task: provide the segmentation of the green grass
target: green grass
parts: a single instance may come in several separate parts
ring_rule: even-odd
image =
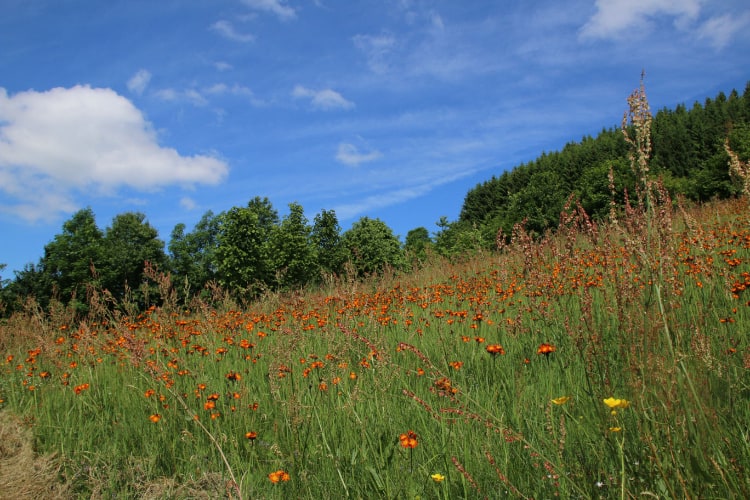
[[[72,325],[64,308],[44,316],[32,307],[3,324],[0,331],[0,407],[24,421],[39,457],[53,455],[60,469],[56,476],[29,480],[63,484],[69,497],[203,498],[418,498],[594,498],[659,497],[741,498],[750,496],[749,376],[750,276],[750,221],[746,199],[694,208],[664,225],[647,217],[589,231],[579,223],[532,244],[519,240],[501,254],[479,254],[457,262],[437,261],[409,275],[391,275],[365,283],[340,283],[325,290],[271,297],[243,308],[195,306],[192,311],[154,308],[136,318],[117,317],[97,307],[87,320]],[[398,437],[411,430],[419,437],[415,449],[402,448]],[[630,406],[612,411],[602,400],[612,397],[626,399]],[[268,475],[281,469],[290,479],[273,484]],[[501,344],[505,354],[491,355],[485,347]],[[556,349],[547,355],[536,353],[543,342]],[[571,398],[559,406],[550,400],[564,396]],[[12,459],[12,450],[3,450],[0,459]]]

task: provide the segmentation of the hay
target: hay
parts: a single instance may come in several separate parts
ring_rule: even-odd
[[[34,450],[32,433],[28,427],[17,417],[7,411],[0,411],[0,500],[47,499],[65,499],[70,498],[67,485],[61,483],[59,477],[60,465],[55,459],[54,455],[38,456]]]

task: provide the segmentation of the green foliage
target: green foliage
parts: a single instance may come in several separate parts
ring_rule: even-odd
[[[248,293],[253,296],[273,282],[274,274],[270,259],[271,249],[271,238],[275,227],[278,222],[278,215],[267,198],[256,197],[250,201],[246,207],[234,207],[222,215],[221,229],[218,235],[218,246],[216,250],[217,275],[220,284],[227,289],[239,294]]]
[[[218,246],[218,238],[221,228],[221,217],[214,215],[212,211],[207,211],[201,218],[190,233],[185,233],[185,225],[181,223],[176,225],[172,232],[169,245],[170,259],[170,268],[174,273],[177,281],[186,281],[190,287],[197,291],[202,290],[208,282],[216,279],[216,250]]]
[[[419,227],[409,231],[405,239],[404,246],[404,250],[407,259],[414,261],[421,262],[427,258],[428,252],[432,248],[433,243],[428,230],[424,227]]]
[[[148,223],[143,213],[127,212],[115,216],[111,225],[105,231],[103,242],[103,249],[102,264],[99,273],[100,285],[111,292],[116,299],[121,300],[129,289],[136,292],[144,280],[143,274],[145,262],[157,268],[166,268],[167,258],[164,252],[164,243],[159,239],[157,230]]]
[[[311,232],[311,239],[317,257],[321,272],[330,275],[338,276],[342,273],[347,257],[347,251],[342,242],[341,235],[341,228],[334,210],[323,210],[315,216],[313,226]]]
[[[97,227],[93,211],[88,208],[79,211],[63,224],[63,231],[54,238],[46,247],[41,263],[42,270],[54,284],[58,296],[66,301],[77,297],[85,301],[85,285],[94,281],[97,268],[104,267],[105,246],[104,233]]]
[[[352,227],[343,234],[342,241],[349,253],[352,264],[358,276],[363,276],[380,273],[387,267],[398,269],[404,265],[404,259],[400,241],[386,224],[380,220],[362,217],[352,225]]]
[[[317,277],[318,266],[316,260],[316,252],[311,240],[312,236],[311,229],[304,214],[302,206],[292,202],[289,206],[290,213],[283,218],[280,225],[276,226],[271,236],[271,267],[277,271],[276,286],[282,289],[296,289],[314,281]]]
[[[611,167],[615,172],[614,202],[621,207],[626,190],[633,198],[635,194],[635,178],[628,168],[628,149],[620,129],[605,129],[596,138],[584,137],[579,143],[570,143],[558,152],[543,154],[532,162],[520,165],[475,187],[467,193],[458,220],[437,242],[442,251],[454,252],[463,251],[463,245],[456,245],[458,232],[478,230],[490,244],[490,236],[500,229],[507,235],[515,224],[525,220],[525,228],[537,234],[557,227],[559,211],[573,193],[594,220],[607,218],[613,197],[607,176]],[[691,200],[702,201],[733,196],[741,192],[741,185],[729,176],[727,155],[723,148],[724,139],[729,135],[731,143],[747,157],[749,140],[747,132],[750,122],[750,82],[741,96],[734,90],[728,96],[720,92],[715,99],[706,99],[703,104],[696,102],[689,111],[685,105],[679,105],[673,110],[664,109],[658,112],[651,123],[651,148],[649,152],[650,177],[660,177],[672,195],[681,194]]]

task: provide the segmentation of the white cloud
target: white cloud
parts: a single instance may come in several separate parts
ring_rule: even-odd
[[[378,150],[372,150],[365,152],[361,152],[355,144],[347,143],[340,143],[336,155],[336,160],[346,165],[355,167],[360,165],[362,163],[370,162],[380,158],[382,155]]]
[[[195,106],[201,107],[208,105],[208,100],[198,91],[194,89],[188,89],[180,91],[170,88],[158,89],[154,94],[156,97],[165,101],[187,101]]]
[[[209,28],[218,33],[225,38],[235,41],[245,43],[252,42],[255,40],[255,36],[251,34],[241,33],[237,31],[229,21],[221,20],[212,24]]]
[[[144,69],[141,69],[133,75],[127,82],[127,88],[132,92],[136,94],[140,95],[144,92],[150,81],[152,76],[150,72]]]
[[[241,0],[244,4],[253,9],[272,13],[277,15],[281,20],[288,20],[296,17],[296,13],[295,9],[285,4],[284,0]]]
[[[227,71],[233,69],[232,65],[224,61],[218,61],[214,63],[214,67],[219,71]]]
[[[389,68],[388,57],[395,47],[396,43],[395,37],[389,34],[375,35],[365,35],[359,34],[352,38],[354,45],[366,55],[370,69],[376,73],[385,73]]]
[[[211,95],[230,95],[248,99],[251,104],[255,106],[264,106],[266,103],[262,99],[258,98],[252,90],[248,87],[236,84],[231,87],[223,83],[218,83],[203,90],[205,93]]]
[[[346,99],[339,93],[331,89],[317,90],[313,90],[300,85],[296,85],[292,92],[292,96],[296,98],[309,98],[313,107],[317,109],[327,110],[339,108],[342,109],[350,109],[354,107],[354,103]]]
[[[727,14],[713,17],[709,19],[698,28],[697,32],[700,39],[707,39],[716,50],[721,49],[727,46],[734,35],[744,29],[747,30],[750,25],[750,11],[741,14],[731,15]]]
[[[197,207],[197,203],[192,198],[188,197],[182,197],[179,202],[180,207],[184,209],[184,210],[191,211],[195,210]]]
[[[619,38],[625,36],[637,35],[649,30],[652,19],[658,16],[666,16],[675,18],[674,22],[676,26],[684,29],[699,16],[701,5],[701,0],[596,0],[596,12],[581,29],[580,34],[582,38]]]
[[[4,88],[0,88],[0,181],[0,193],[13,200],[13,205],[5,205],[0,209],[33,220],[71,211],[75,208],[74,196],[76,192],[91,191],[103,195],[109,195],[124,187],[150,192],[169,185],[217,184],[227,176],[228,167],[224,161],[210,155],[182,156],[174,149],[160,146],[152,126],[131,102],[110,89],[76,86],[71,88],[55,88],[44,92],[28,91],[9,96]]]

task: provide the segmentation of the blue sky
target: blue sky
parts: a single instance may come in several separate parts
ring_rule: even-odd
[[[450,0],[3,0],[0,6],[0,234],[4,234],[0,262],[8,264],[2,278],[43,256],[43,249],[75,211],[90,205],[103,229],[118,212],[143,211],[166,243],[175,224],[182,222],[191,228],[207,210],[221,212],[257,196],[267,196],[282,216],[290,202],[300,202],[310,220],[322,209],[335,210],[344,229],[361,216],[378,217],[403,238],[409,230],[423,225],[433,233],[441,215],[456,220],[468,189],[521,163],[620,123],[628,94],[638,86],[641,70],[645,68],[647,93],[654,110],[712,97],[720,91],[743,90],[750,79],[750,7],[745,0],[540,0],[516,1]]]

